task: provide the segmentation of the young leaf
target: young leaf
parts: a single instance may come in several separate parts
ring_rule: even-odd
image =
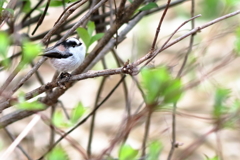
[[[31,102],[25,100],[24,94],[20,93],[18,97],[19,104],[18,102],[16,105],[16,106],[18,109],[25,110],[41,110],[45,108],[45,105],[36,100]]]
[[[148,153],[147,160],[155,160],[159,159],[159,156],[163,148],[163,144],[161,142],[157,141],[152,141],[154,142],[151,142],[148,149]]]
[[[7,57],[8,47],[9,49],[10,42],[9,35],[8,37],[7,33],[3,32],[0,32],[0,57],[5,58]]]
[[[61,147],[54,147],[54,149],[53,149],[47,154],[46,159],[49,160],[69,160],[69,158],[65,150]]]
[[[31,1],[29,0],[22,0],[24,5],[23,8],[23,12],[28,13],[31,9]]]
[[[89,46],[90,39],[91,37],[86,29],[84,28],[79,27],[78,29],[77,27],[77,32],[79,36],[83,41],[86,47],[88,48]]]
[[[119,152],[119,160],[134,160],[136,157],[138,153],[138,150],[133,149],[130,145],[126,144],[124,144],[120,147]]]
[[[33,42],[24,42],[23,47],[23,52],[22,61],[21,61],[23,65],[26,64],[30,63],[41,51],[42,49],[41,45],[32,43]]]
[[[240,52],[240,28],[239,26],[236,30],[235,34],[236,38],[235,42],[234,43],[234,47],[235,53],[236,51],[239,56]]]
[[[164,94],[163,92],[164,98],[163,103],[167,104],[170,103],[174,103],[178,101],[181,96],[182,92],[182,85],[180,79],[174,79],[170,81],[169,80],[169,84],[168,86],[164,92]]]
[[[215,93],[215,99],[214,108],[213,115],[217,118],[218,118],[227,111],[227,107],[224,105],[225,101],[229,98],[230,93],[231,93],[229,89],[219,88],[218,88]]]
[[[72,123],[76,123],[83,115],[86,111],[86,108],[81,104],[83,103],[78,103],[78,104],[73,110],[71,114],[71,121]]]
[[[95,31],[95,26],[94,22],[90,21],[89,21],[87,25],[87,29],[89,36],[92,36],[94,29]]]
[[[144,6],[143,7],[139,9],[139,11],[143,11],[153,9],[151,8],[156,8],[159,6],[154,2],[150,2]]]
[[[99,33],[91,37],[89,44],[89,46],[96,41],[100,39],[104,36],[104,33]]]
[[[63,128],[70,127],[71,126],[69,121],[66,121],[66,119],[64,115],[61,111],[56,111],[53,116],[52,122],[56,127]]]

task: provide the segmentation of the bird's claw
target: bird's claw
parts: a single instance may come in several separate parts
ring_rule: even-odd
[[[57,85],[58,83],[58,86],[62,89],[66,89],[65,82],[62,82],[61,84],[60,80],[65,79],[66,79],[66,83],[70,78],[71,76],[72,75],[67,72],[62,72],[59,77],[58,80]]]

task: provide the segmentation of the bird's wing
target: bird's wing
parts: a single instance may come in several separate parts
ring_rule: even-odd
[[[57,58],[58,59],[67,58],[73,55],[74,54],[69,53],[65,54],[64,55],[58,52],[48,52],[50,53],[45,53],[40,56],[44,56],[50,58]]]

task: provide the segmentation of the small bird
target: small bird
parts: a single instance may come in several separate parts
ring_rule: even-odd
[[[60,78],[65,78],[65,75],[70,74],[66,72],[72,71],[79,67],[84,60],[86,52],[86,48],[84,44],[79,40],[76,38],[70,38],[58,44],[53,48],[47,51],[43,54],[41,55],[50,58],[50,61],[53,67],[60,72],[62,72],[62,75],[61,73]]]

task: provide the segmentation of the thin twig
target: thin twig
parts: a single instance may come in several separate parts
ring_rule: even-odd
[[[48,0],[48,1],[45,8],[43,13],[39,19],[37,24],[35,28],[32,33],[33,36],[37,30],[42,23],[47,13],[48,8],[51,1],[52,0]]]
[[[32,159],[27,153],[24,149],[19,143],[17,146],[20,150],[26,157],[28,160],[32,160]],[[5,127],[4,129],[5,131],[12,141],[14,141],[15,138],[13,136],[7,128]]]
[[[87,148],[87,152],[89,157],[91,157],[91,148],[93,136],[94,128],[95,124],[95,120],[96,114],[98,112],[94,112],[92,116],[90,127],[89,136]],[[105,84],[107,77],[108,76],[103,76],[103,79],[102,79],[99,87],[97,93],[94,105],[94,110],[97,106],[98,102],[100,98],[100,96],[103,90],[103,88]],[[106,68],[105,64],[104,66],[103,64],[104,68]],[[104,65],[104,62],[103,63]]]
[[[171,148],[168,156],[168,160],[171,160],[173,153],[175,149],[176,139],[176,113],[177,107],[177,103],[178,102],[174,103],[173,107],[172,116],[172,139]],[[183,64],[182,65],[178,73],[176,78],[180,78],[184,68],[186,64],[190,53],[191,53],[193,45],[194,38],[195,34],[192,34],[190,37],[189,47],[187,52],[184,58]],[[191,7],[191,17],[194,17],[195,12],[195,2],[196,1],[192,0]],[[191,22],[191,29],[194,29],[195,27],[194,18],[193,18]]]
[[[151,107],[153,106],[149,106],[148,111],[147,119],[145,125],[145,129],[144,136],[142,144],[142,152],[141,157],[144,158],[145,158],[146,154],[146,145],[148,137],[150,126],[151,118],[152,112],[153,114],[152,108],[150,108]]]
[[[152,53],[154,51],[158,36],[160,32],[160,29],[162,25],[162,23],[164,19],[170,4],[171,0],[168,0],[167,4],[162,15],[157,28],[156,31],[154,39],[152,45],[150,53]]]

